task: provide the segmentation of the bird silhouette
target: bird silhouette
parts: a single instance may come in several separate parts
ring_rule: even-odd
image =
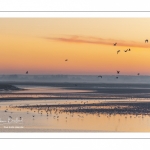
[[[68,59],[64,60],[67,61],[68,61]]]
[[[119,49],[117,52],[117,55],[120,51]]]
[[[116,44],[118,43],[114,43],[114,46],[118,45]]]
[[[117,74],[121,73],[119,72],[121,71],[117,71]]]
[[[131,51],[130,47],[128,50],[129,51]]]
[[[28,74],[28,71],[26,71],[26,74]]]
[[[140,75],[140,73],[136,74],[139,75]]]
[[[147,42],[148,44],[148,38],[147,40],[146,38],[145,43]]]
[[[127,50],[129,49],[125,50],[123,51],[125,52],[129,51]]]
[[[97,76],[102,78],[102,76],[101,75]]]

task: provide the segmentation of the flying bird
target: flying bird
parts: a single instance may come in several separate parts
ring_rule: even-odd
[[[145,43],[147,42],[148,44],[148,38],[147,40],[146,38]]]
[[[121,73],[119,72],[121,71],[117,71],[117,74]]]
[[[117,55],[120,51],[119,49],[117,52]]]
[[[26,71],[26,74],[28,74],[28,71]]]
[[[116,44],[118,43],[114,43],[114,46],[118,45]]]
[[[97,76],[102,78],[102,76],[101,75]]]

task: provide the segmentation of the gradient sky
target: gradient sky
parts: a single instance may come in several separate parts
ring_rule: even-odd
[[[24,74],[28,70],[30,74],[91,74],[95,75],[102,74],[106,74],[110,75],[116,74],[116,70],[120,70],[120,73],[126,75],[137,75],[138,72],[142,75],[150,75],[150,67],[149,69],[150,61],[150,18],[40,18],[0,18],[0,74]],[[132,50],[126,53],[123,51],[129,48]],[[145,43],[145,39],[149,39],[149,43]],[[112,45],[117,41],[117,47]],[[118,55],[117,50],[122,50]],[[66,63],[65,59],[69,59]]]

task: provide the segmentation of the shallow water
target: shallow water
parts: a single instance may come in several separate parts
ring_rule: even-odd
[[[27,90],[19,91],[15,91],[12,93],[50,93],[48,92],[53,93],[67,93],[74,92],[72,93],[83,92],[89,92],[89,90],[83,90],[71,89],[67,89],[60,87],[43,86],[33,86],[35,85],[31,86],[25,86],[21,85],[23,86],[19,85],[20,86],[16,85],[17,87],[22,88]]]
[[[74,89],[73,90],[51,87],[43,87],[31,86],[25,87],[29,89],[19,96],[27,97],[25,100],[17,99],[21,91],[14,93],[16,94],[11,94],[0,95],[2,99],[5,95],[8,99],[8,100],[0,100],[0,131],[3,132],[84,132],[82,131],[89,132],[150,132],[150,114],[122,114],[114,113],[116,114],[105,113],[101,113],[73,112],[61,111],[65,110],[73,109],[74,108],[56,107],[47,114],[46,110],[48,105],[57,105],[59,106],[65,104],[65,105],[86,104],[94,104],[103,103],[123,102],[121,101],[135,103],[141,101],[146,101],[150,102],[149,98],[145,99],[145,98],[140,99],[136,98],[130,99],[129,98],[123,99],[115,99],[115,97],[112,99],[85,99],[89,96],[86,92],[84,98],[79,99],[78,94],[84,92],[81,90],[78,91]],[[78,98],[70,99],[59,99],[51,97],[51,99],[46,99],[42,98],[37,100],[37,94],[34,95],[33,93],[39,93],[39,91],[42,93],[44,92],[55,92],[60,94],[60,96],[69,92]],[[43,107],[38,111],[37,107],[26,107],[22,108],[19,106],[28,106],[27,105],[31,106],[35,106],[39,105],[40,106],[47,105]],[[13,101],[8,98],[13,96],[14,97]],[[99,106],[92,106],[92,108],[96,108]],[[44,97],[45,96],[50,96],[48,95],[44,93]],[[32,94],[32,99],[29,98]],[[38,96],[40,98],[40,93]]]
[[[150,115],[146,115],[118,114],[99,114],[75,113],[69,113],[63,112],[59,113],[59,109],[57,109],[57,112],[53,111],[47,115],[47,113],[43,110],[45,109],[41,109],[42,113],[43,114],[39,113],[38,112],[36,108],[31,110],[32,109],[22,108],[9,108],[9,105],[18,105],[16,106],[29,104],[32,105],[37,105],[37,101],[35,100],[27,100],[25,101],[1,102],[0,115],[1,120],[0,122],[0,131],[3,132],[5,131],[8,132],[14,131],[17,132],[23,131],[21,132],[44,131],[69,131],[86,131],[99,132],[97,131],[104,132],[149,132],[150,130]],[[40,100],[39,102],[38,100],[38,105],[50,104],[71,103],[81,103],[81,100],[76,100],[76,102],[71,100],[66,102],[66,100],[57,100],[51,101],[53,100]],[[20,123],[21,122],[16,123],[12,122],[3,124],[1,121],[7,121],[10,115],[13,119],[11,120],[16,120],[21,118],[22,122]],[[90,102],[95,102],[96,104],[96,99]],[[5,110],[8,109],[7,113]],[[34,114],[34,119],[33,117]],[[58,118],[56,117],[59,116]]]

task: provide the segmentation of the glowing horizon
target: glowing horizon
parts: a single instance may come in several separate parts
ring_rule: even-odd
[[[150,43],[145,43],[145,39],[149,39],[150,32],[149,28],[150,24],[150,18],[29,18],[0,18],[0,37],[1,41],[0,48],[1,52],[0,65],[0,74],[24,74],[28,70],[30,74],[65,74],[86,75],[84,74],[92,75],[96,75],[100,74],[105,75],[112,75],[116,74],[116,70],[121,70],[120,75],[137,75],[138,72],[142,75],[150,75],[149,65],[150,61],[149,57],[150,53]],[[123,51],[130,48],[132,51],[125,52]],[[117,45],[113,47],[113,43],[117,43]],[[120,51],[117,55],[117,50],[122,50]],[[68,58],[68,62],[64,60]]]

